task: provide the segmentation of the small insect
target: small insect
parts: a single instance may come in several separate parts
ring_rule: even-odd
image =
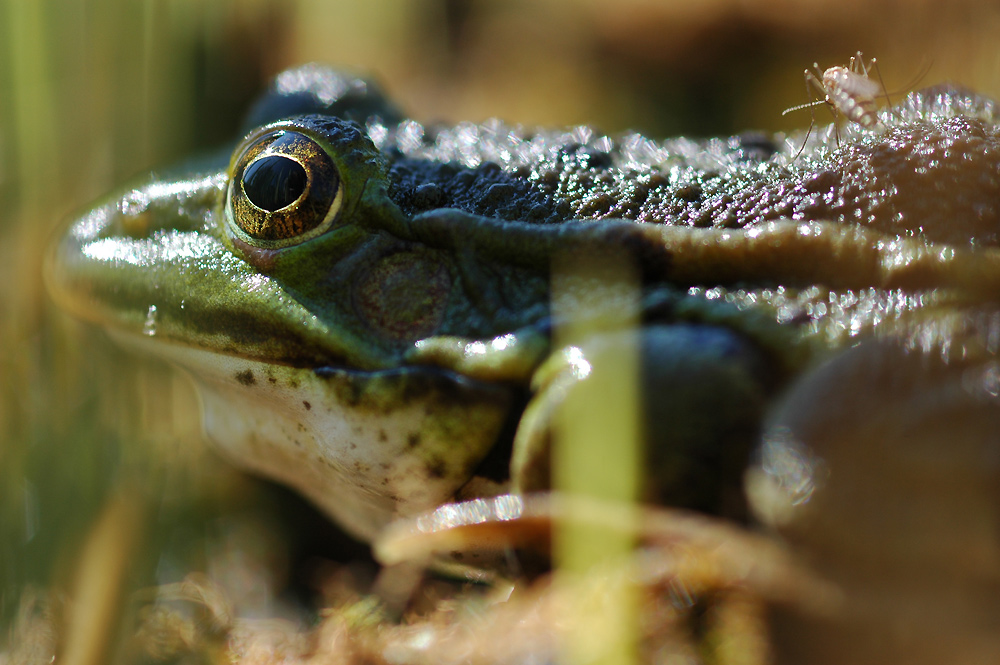
[[[811,113],[811,121],[802,145],[793,160],[801,154],[815,125],[815,115],[811,110],[816,106],[822,104],[828,105],[836,118],[838,114],[844,115],[849,121],[857,124],[866,129],[874,129],[879,122],[877,113],[876,100],[881,93],[889,103],[889,99],[875,57],[865,64],[861,51],[851,57],[848,66],[837,66],[831,67],[820,73],[818,63],[813,63],[815,72],[809,69],[804,70],[807,93],[812,101],[786,109],[781,115],[808,107]],[[822,100],[813,99],[813,88],[818,89],[824,96]],[[873,68],[878,76],[879,84],[872,80],[868,74]],[[836,129],[838,146],[839,146],[839,129]]]

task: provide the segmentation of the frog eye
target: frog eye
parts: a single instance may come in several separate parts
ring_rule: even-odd
[[[329,228],[337,216],[343,197],[341,180],[335,165],[323,147],[310,137],[296,131],[276,130],[256,139],[236,157],[227,197],[227,217],[235,234],[253,247],[278,248],[296,244],[317,236]]]

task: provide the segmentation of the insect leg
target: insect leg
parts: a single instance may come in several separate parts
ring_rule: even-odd
[[[813,97],[809,82],[811,76],[813,81],[816,81],[815,76],[811,73],[809,69],[804,69],[804,79],[808,96],[810,100],[807,104],[784,110],[783,115],[791,110],[808,107],[810,111],[810,123],[808,127],[803,141],[800,147],[791,160],[793,162],[801,155],[807,143],[812,130],[815,124],[815,117],[814,108],[816,101]]]
[[[887,103],[887,108],[890,115],[895,115],[895,112],[892,107],[891,101],[877,62],[876,58],[872,58],[869,64],[869,67],[874,69],[876,73],[885,98]]]
[[[859,50],[856,55],[851,57],[849,63],[849,69],[854,73],[867,78],[870,68],[875,61],[875,59],[870,60],[868,67],[864,63],[862,52]]]
[[[805,70],[805,76],[807,84],[807,90],[812,100],[812,92],[809,86],[810,83],[823,94],[823,101],[830,107],[834,120],[835,134],[838,148],[840,147],[839,126],[839,114],[837,106],[830,99],[830,92],[823,83],[820,73],[818,63],[814,63],[815,74],[809,70]],[[814,115],[811,122],[815,123]]]

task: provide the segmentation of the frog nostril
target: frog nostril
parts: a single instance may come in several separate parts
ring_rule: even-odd
[[[258,208],[271,212],[279,210],[293,203],[301,197],[308,183],[306,171],[301,164],[287,157],[279,155],[268,155],[255,161],[246,168],[243,175],[243,189],[248,199]]]

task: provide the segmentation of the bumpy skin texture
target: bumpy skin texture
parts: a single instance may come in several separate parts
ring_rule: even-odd
[[[873,332],[900,333],[899,319],[953,297],[952,287],[991,289],[990,257],[968,250],[994,247],[997,241],[1000,156],[994,102],[950,86],[913,93],[893,110],[881,112],[881,124],[873,132],[853,126],[841,127],[839,145],[832,129],[814,132],[799,157],[800,137],[770,137],[755,132],[723,139],[655,141],[634,133],[610,138],[584,126],[561,131],[529,130],[497,121],[440,128],[408,120],[369,82],[311,65],[284,73],[249,115],[248,128],[297,114],[331,114],[357,122],[378,160],[386,163],[385,193],[403,216],[406,228],[387,228],[390,233],[457,258],[467,294],[477,292],[477,301],[445,311],[433,334],[481,338],[546,324],[546,292],[528,284],[548,271],[550,255],[559,248],[626,247],[638,262],[649,291],[680,287],[674,303],[701,311],[700,319],[724,319],[765,346],[783,347],[801,332],[827,346]],[[363,359],[326,352],[331,362],[389,366],[402,362],[411,339],[378,348]],[[296,349],[283,355],[286,363],[317,364],[325,353]],[[323,264],[309,259],[314,268],[295,288],[308,295]],[[676,318],[676,307],[661,303],[649,310],[652,319]],[[788,222],[820,222],[809,239]],[[944,246],[969,255],[948,262],[936,257]],[[715,306],[724,303],[747,313],[737,320]],[[765,319],[776,321],[785,332],[758,329]],[[255,320],[246,327],[258,333],[263,323]],[[455,216],[452,209],[484,218]],[[230,316],[230,330],[242,327]]]
[[[995,102],[958,87],[942,85],[913,93],[894,109],[880,113],[881,125],[874,133],[851,124],[840,129],[840,150],[831,130],[814,134],[802,154],[790,164],[788,157],[799,149],[798,138],[783,139],[752,132],[724,139],[696,140],[682,138],[658,142],[634,133],[612,138],[585,126],[560,132],[527,130],[495,121],[438,128],[407,120],[373,83],[313,66],[286,71],[247,116],[246,130],[303,112],[334,115],[363,123],[377,146],[391,159],[392,197],[408,215],[445,206],[506,220],[551,223],[568,220],[618,218],[695,227],[744,228],[779,218],[830,220],[873,227],[884,232],[956,244],[997,244],[1000,150]]]
[[[887,233],[953,244],[997,245],[1000,197],[1000,139],[991,102],[956,89],[933,89],[911,95],[891,114],[885,112],[882,131],[870,132],[848,127],[838,151],[832,137],[814,138],[801,156],[789,165],[787,147],[759,133],[706,141],[679,139],[657,143],[635,134],[612,139],[586,128],[564,133],[535,133],[497,123],[436,130],[408,120],[378,142],[379,148],[398,155],[393,164],[394,197],[408,213],[446,206],[504,219],[546,223],[575,219],[623,218],[646,222],[710,228],[747,228],[776,218],[817,219],[859,224]]]
[[[751,133],[723,139],[653,141],[635,133],[611,138],[584,126],[562,132],[532,131],[495,121],[441,128],[425,126],[409,119],[393,126],[369,117],[367,128],[376,145],[391,159],[391,197],[408,213],[452,207],[480,215],[547,226],[571,220],[634,220],[662,227],[704,229],[706,234],[664,250],[651,226],[641,228],[656,246],[634,247],[654,279],[665,278],[679,286],[705,288],[699,293],[746,308],[761,305],[782,324],[800,326],[834,343],[878,330],[896,335],[900,318],[953,296],[954,282],[976,282],[978,268],[938,262],[928,268],[915,258],[919,253],[996,247],[1000,228],[1000,143],[995,102],[959,88],[944,86],[910,94],[899,106],[881,113],[880,125],[872,132],[852,125],[840,128],[839,144],[831,128],[813,133],[801,155],[792,161],[802,137],[772,137]],[[784,235],[769,240],[773,256],[747,242],[725,256],[711,248],[691,260],[710,267],[695,272],[667,267],[684,263],[692,246],[715,244],[727,228],[766,235],[769,223],[820,221],[845,236],[812,254],[806,243]],[[878,268],[859,255],[875,249],[882,252]],[[910,243],[899,255],[887,256],[883,249]]]
[[[225,204],[232,173],[224,166],[183,179],[152,180],[110,199],[76,222],[53,253],[49,280],[60,303],[81,315],[162,344],[193,347],[233,359],[212,378],[224,407],[233,392],[261,419],[232,440],[234,456],[319,498],[341,480],[363,488],[350,498],[375,516],[351,526],[369,538],[385,520],[429,507],[413,501],[416,486],[446,479],[452,492],[473,473],[503,479],[512,444],[526,471],[513,479],[527,489],[545,488],[549,416],[566,389],[564,366],[542,381],[544,363],[561,353],[551,340],[550,276],[558,256],[582,257],[583,268],[569,317],[594,321],[595,336],[621,332],[617,299],[587,296],[603,288],[599,264],[611,253],[635,264],[639,278],[639,341],[645,352],[643,399],[649,404],[652,458],[672,467],[650,482],[650,498],[716,511],[736,487],[750,448],[766,427],[752,502],[761,517],[811,548],[808,509],[822,493],[823,443],[781,411],[765,427],[763,417],[779,393],[800,394],[795,382],[824,361],[843,362],[842,350],[865,340],[887,363],[933,360],[948,366],[947,386],[961,399],[989,401],[1000,339],[998,213],[1000,165],[996,107],[993,102],[952,86],[918,92],[881,114],[878,127],[815,131],[800,153],[801,137],[746,135],[720,139],[655,141],[633,133],[611,138],[585,126],[559,131],[529,130],[495,121],[438,128],[404,118],[370,83],[314,66],[286,72],[250,115],[248,130],[268,132],[267,122],[310,134],[331,154],[344,184],[344,212],[327,231],[298,245],[258,248],[234,235]],[[352,393],[366,394],[380,411],[346,432],[336,455],[320,445],[336,418],[313,425],[323,458],[299,453],[307,426],[327,396],[354,416]],[[452,387],[428,400],[420,423],[400,419],[410,436],[378,429],[386,414],[419,399],[406,386],[436,384],[409,379],[431,374]],[[855,373],[834,371],[819,394],[883,399]],[[422,479],[384,489],[378,466],[407,456]],[[287,457],[281,469],[257,448],[277,395],[285,400],[283,425],[273,427],[274,458]],[[852,421],[851,399],[804,400],[830,422]],[[891,405],[895,419],[917,422],[935,416],[914,397]],[[458,417],[474,401],[492,430],[477,441],[476,453],[463,457],[480,427]],[[398,455],[358,460],[351,452],[395,437]],[[679,404],[689,382],[705,395],[702,407]],[[969,444],[991,460],[997,444],[986,439]],[[886,444],[906,454],[902,435],[890,430]],[[236,417],[219,426],[222,436],[240,426]],[[447,417],[432,412],[440,403],[454,408]],[[414,455],[428,439],[441,444]]]

